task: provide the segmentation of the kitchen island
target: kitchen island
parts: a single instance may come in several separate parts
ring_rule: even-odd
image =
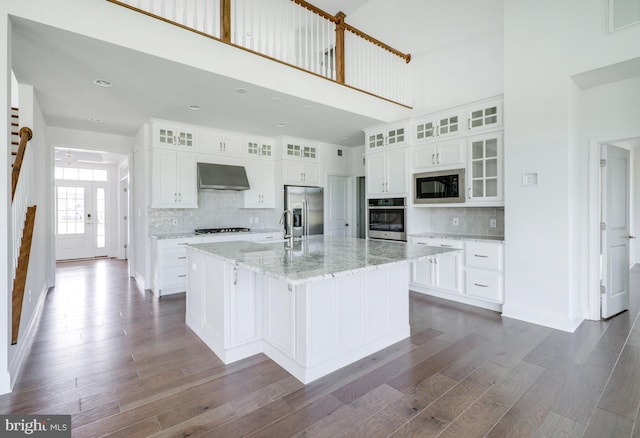
[[[239,241],[187,245],[188,273],[186,323],[216,354],[225,364],[259,353],[264,353],[305,384],[401,340],[409,337],[409,262],[424,259],[455,250],[396,242],[322,236],[312,236],[297,242],[290,249],[286,242],[262,243]]]

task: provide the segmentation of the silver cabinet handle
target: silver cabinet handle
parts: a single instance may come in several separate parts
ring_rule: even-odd
[[[174,202],[178,202],[177,197],[177,193],[174,193]]]
[[[183,275],[178,275],[178,278],[183,278],[188,276],[185,274],[181,274]]]
[[[486,285],[477,283],[474,283],[474,285],[480,287],[487,288],[490,286]]]
[[[435,165],[435,154],[432,154],[432,164]]]
[[[182,257],[178,257],[178,260],[187,259],[187,257],[185,256],[180,256]]]
[[[627,239],[634,239],[637,237],[633,235],[629,235],[625,237],[627,237]]]
[[[484,255],[474,254],[474,257],[483,258],[489,258],[489,256],[488,255]]]
[[[471,128],[471,118],[469,118],[468,121],[468,129],[470,132]]]
[[[472,197],[472,189],[470,186],[468,189],[469,199],[473,198]]]
[[[439,156],[441,154],[437,153],[436,156],[436,161],[438,165],[440,163]]]
[[[234,277],[233,284],[234,286],[237,285],[237,269],[235,266],[233,271]]]
[[[426,245],[426,243],[424,242],[416,242],[416,244],[422,245]]]
[[[442,247],[450,248],[454,247],[451,245],[443,244],[439,245]]]

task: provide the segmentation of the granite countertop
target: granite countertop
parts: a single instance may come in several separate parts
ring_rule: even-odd
[[[211,236],[217,234],[197,234],[193,231],[185,231],[183,232],[159,233],[149,234],[149,237],[155,239],[174,239],[194,237]],[[232,233],[235,235],[249,235],[254,234],[265,233],[282,232],[282,229],[278,228],[267,228],[263,229],[252,229],[247,232],[240,232]],[[223,235],[228,235],[231,233],[227,233]]]
[[[448,248],[434,247],[389,241],[321,236],[311,236],[301,241],[295,241],[292,249],[286,249],[286,242],[257,243],[246,241],[237,241],[195,244],[186,245],[197,251],[220,258],[256,272],[274,277],[295,285],[342,275],[348,275],[358,271],[373,269],[383,265],[405,263],[409,260],[420,260],[439,254],[459,250]]]
[[[495,236],[473,235],[462,234],[444,233],[427,232],[423,233],[416,233],[408,234],[409,237],[437,238],[440,239],[452,239],[466,241],[485,241],[500,242],[504,242],[504,236]]]

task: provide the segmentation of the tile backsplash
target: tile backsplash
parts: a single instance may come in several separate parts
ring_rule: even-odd
[[[486,207],[465,207],[457,208],[431,208],[430,212],[431,232],[460,234],[484,236],[504,236],[504,208]],[[496,227],[491,227],[492,218],[495,222]],[[454,225],[454,221],[457,217],[458,225]]]
[[[279,228],[283,226],[278,224],[281,212],[276,209],[247,209],[241,208],[243,201],[243,192],[227,191],[199,191],[198,196],[198,209],[166,209],[148,208],[149,234],[173,232],[185,232],[200,228],[235,227],[245,227],[257,229],[270,228]]]

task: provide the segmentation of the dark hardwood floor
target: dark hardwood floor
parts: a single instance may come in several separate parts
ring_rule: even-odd
[[[157,298],[148,292],[141,292],[127,275],[125,261],[103,260],[60,263],[57,269],[57,285],[48,295],[35,340],[12,394],[0,396],[0,413],[72,414],[73,437],[141,437],[152,436],[271,437],[309,436],[326,437],[560,437],[640,437],[638,410],[640,403],[640,327],[635,324],[640,306],[640,268],[632,270],[632,309],[603,322],[586,321],[572,334],[504,318],[497,313],[411,293],[412,337],[305,386],[265,356],[260,354],[226,366],[184,325],[185,294]]]

